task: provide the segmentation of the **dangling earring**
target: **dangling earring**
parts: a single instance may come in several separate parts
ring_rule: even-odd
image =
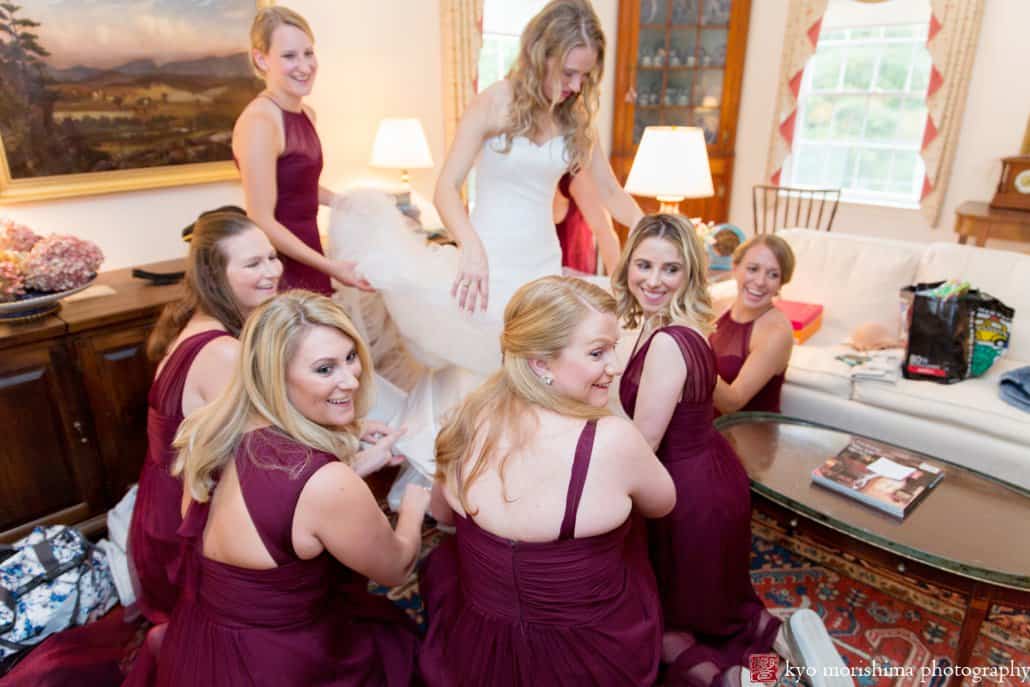
[[[545,385],[550,386],[552,385],[554,380],[552,376],[547,375],[542,377],[542,380]]]

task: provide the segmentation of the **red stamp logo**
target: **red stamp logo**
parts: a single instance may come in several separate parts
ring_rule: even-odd
[[[754,654],[749,657],[749,670],[751,674],[751,679],[753,682],[772,683],[776,681],[778,672],[779,662],[779,656],[774,653],[767,654]]]

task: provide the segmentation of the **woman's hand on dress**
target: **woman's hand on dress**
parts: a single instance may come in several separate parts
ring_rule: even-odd
[[[478,305],[481,310],[486,311],[488,305],[489,287],[489,270],[487,257],[481,245],[462,245],[458,273],[452,286],[452,296],[456,298],[461,309],[473,313]]]
[[[418,514],[424,514],[427,510],[429,506],[432,492],[431,488],[413,483],[407,483],[399,510],[402,512],[410,511]]]
[[[358,453],[357,460],[360,465],[360,471],[364,476],[373,473],[386,466],[400,465],[405,459],[403,455],[395,455],[391,452],[393,446],[399,438],[405,434],[406,427],[394,429],[383,423],[368,420],[365,425],[361,440],[371,445]]]
[[[335,260],[331,261],[332,269],[329,275],[345,286],[356,288],[363,291],[370,292],[376,291],[369,282],[361,275],[357,272],[357,263],[353,261],[343,260]]]

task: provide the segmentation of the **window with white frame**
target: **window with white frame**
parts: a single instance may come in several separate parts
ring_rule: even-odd
[[[924,176],[924,164],[919,154],[927,115],[925,100],[931,65],[926,46],[929,15],[926,20],[856,26],[824,26],[814,55],[806,68],[798,100],[798,116],[792,150],[784,168],[784,185],[842,189],[843,201],[917,208]]]
[[[478,91],[482,90],[505,76],[517,56],[520,36],[526,24],[546,3],[546,0],[484,0],[483,43],[478,62]]]

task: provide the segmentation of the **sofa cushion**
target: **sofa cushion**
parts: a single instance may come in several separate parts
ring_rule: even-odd
[[[1015,310],[1009,349],[1005,358],[1030,364],[1030,255],[1012,251],[996,250],[952,243],[933,243],[927,247],[916,272],[916,282],[930,282],[955,278],[969,281],[973,286],[997,298]]]
[[[852,400],[909,415],[921,417],[972,430],[1030,446],[1030,414],[1003,402],[999,397],[999,380],[1002,373],[1025,364],[1003,359],[997,361],[984,376],[949,385],[943,385],[925,381],[902,379],[894,384],[870,379],[856,379],[853,383]]]
[[[817,336],[820,343],[836,343],[846,338],[857,325],[867,322],[881,322],[892,332],[899,331],[899,289],[912,283],[922,254],[926,248],[925,244],[854,235],[813,231],[804,229],[788,229],[777,233],[791,245],[797,263],[792,281],[781,289],[781,295],[784,299],[822,304],[824,308],[822,331]]]
[[[852,385],[849,367],[834,357],[843,353],[853,353],[853,350],[841,345],[813,345],[811,341],[801,345],[795,345],[792,350],[790,362],[786,375],[786,382],[823,392],[842,399],[850,399],[852,391]]]

